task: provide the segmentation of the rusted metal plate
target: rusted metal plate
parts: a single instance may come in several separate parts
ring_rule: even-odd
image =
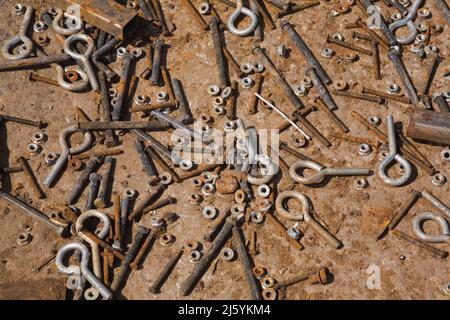
[[[51,3],[64,11],[70,5],[78,4],[80,7],[82,19],[86,22],[95,26],[108,33],[113,35],[119,39],[123,39],[129,35],[138,26],[138,15],[136,11],[128,9],[112,0],[47,0],[47,2]]]

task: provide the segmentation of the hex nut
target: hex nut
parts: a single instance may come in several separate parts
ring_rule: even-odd
[[[207,114],[203,113],[202,113],[199,118],[201,119],[199,120],[208,124],[212,123],[214,122],[214,118]]]
[[[230,261],[234,258],[235,254],[234,250],[230,248],[225,248],[227,247],[221,249],[219,256],[222,260],[226,261]]]
[[[44,35],[39,35],[36,40],[39,45],[42,46],[47,46],[50,42],[50,38],[48,36]]]
[[[189,240],[186,244],[186,248],[191,251],[195,251],[199,249],[200,247],[200,243],[198,241],[194,240]]]
[[[214,185],[210,183],[205,183],[207,184],[204,184],[201,190],[202,190],[203,195],[207,196],[210,195],[214,194],[216,190]]]
[[[45,157],[45,163],[49,166],[53,165],[57,160],[59,158],[59,154],[52,152],[50,153],[48,153]]]
[[[425,18],[429,18],[431,16],[431,12],[429,8],[425,7],[424,7],[417,9],[417,15],[420,17]]]
[[[257,187],[257,193],[260,197],[265,198],[267,198],[270,194],[271,190],[269,186],[265,184],[262,184]]]
[[[253,65],[250,63],[247,62],[242,64],[241,63],[240,70],[243,72],[247,74],[251,73],[253,69]]]
[[[262,73],[265,69],[264,65],[262,63],[258,63],[258,62],[253,64],[253,71],[255,71],[257,73]]]
[[[224,131],[228,133],[233,132],[236,128],[236,124],[235,122],[230,120],[231,121],[226,121],[223,126]]]
[[[175,237],[173,235],[168,233],[165,233],[161,235],[159,239],[160,244],[165,247],[169,246],[173,244],[175,240]]]
[[[216,85],[211,85],[207,87],[207,91],[209,95],[216,96],[220,93],[220,87]]]
[[[302,85],[306,88],[308,89],[313,87],[313,84],[312,79],[306,76],[304,77],[303,77],[301,81],[301,85]]]
[[[159,177],[161,181],[162,184],[167,185],[171,183],[172,181],[172,176],[169,172],[165,171],[164,171],[160,173]]]
[[[202,255],[200,251],[196,250],[194,250],[189,253],[188,260],[190,263],[194,263],[198,262],[201,258]]]
[[[112,97],[112,98],[117,96],[117,90],[113,88],[109,88],[108,91],[109,96]]]
[[[415,43],[420,44],[424,44],[426,42],[427,38],[424,34],[420,34],[418,35],[417,35],[415,39]]]
[[[124,197],[130,198],[132,199],[136,197],[137,195],[137,191],[133,189],[126,189],[123,194]]]
[[[397,21],[402,19],[403,17],[401,13],[397,12],[391,15],[391,20],[393,21]]]
[[[359,178],[354,181],[354,185],[357,190],[363,190],[367,188],[369,184],[366,178]]]
[[[308,142],[305,137],[300,135],[294,134],[291,135],[291,140],[293,145],[298,148],[303,148],[307,146]]]
[[[332,58],[335,52],[330,48],[323,48],[321,51],[321,55],[323,58],[327,58],[328,59]]]
[[[307,95],[308,93],[308,89],[303,85],[298,85],[293,88],[294,90],[295,95],[300,96],[298,97],[303,97]]]
[[[157,94],[157,101],[161,103],[169,101],[169,94],[166,92],[160,92],[158,93]]]
[[[37,144],[36,143],[32,143],[27,146],[27,150],[28,154],[33,156],[37,155],[41,152],[42,148]]]
[[[210,7],[209,3],[205,2],[202,2],[199,7],[198,10],[200,14],[205,15],[209,14],[210,12]]]
[[[427,24],[421,21],[419,21],[415,23],[415,25],[416,29],[420,32],[427,32],[428,28]]]
[[[205,183],[210,183],[214,182],[215,178],[216,178],[215,174],[209,171],[205,171],[201,173],[201,176]]]
[[[371,125],[376,126],[380,125],[381,123],[381,119],[375,116],[370,116],[368,119],[368,121]]]
[[[276,300],[277,296],[277,291],[273,288],[267,288],[262,291],[262,296],[264,300]]]
[[[388,87],[387,92],[390,94],[398,94],[400,92],[400,88],[397,84],[393,83],[391,83]]]
[[[187,171],[191,170],[193,167],[193,162],[191,160],[187,159],[182,159],[179,163],[179,165],[182,170]]]
[[[434,53],[439,53],[440,49],[435,46],[431,45],[426,45],[424,49],[426,54],[428,55]]]
[[[98,299],[100,295],[99,291],[96,288],[92,287],[87,289],[86,289],[84,293],[84,298],[89,301],[93,301]]]
[[[13,10],[15,15],[21,15],[25,13],[26,9],[27,8],[23,5],[19,3],[18,3],[14,5]]]
[[[262,288],[264,289],[273,288],[275,284],[275,280],[271,277],[266,277],[262,279],[261,284]]]
[[[39,132],[34,133],[32,138],[32,142],[36,144],[42,144],[46,139],[46,135],[42,132],[39,131]]]
[[[138,59],[142,56],[143,52],[141,48],[133,48],[131,51],[131,55],[136,59]]]
[[[128,55],[128,50],[124,47],[120,47],[118,48],[117,48],[116,52],[117,58],[122,59],[127,55]]]
[[[222,97],[218,96],[214,98],[213,101],[213,106],[223,106],[224,104],[224,99]]]
[[[214,219],[217,215],[218,211],[217,208],[210,206],[205,206],[202,211],[202,216],[207,219]]]
[[[431,183],[436,186],[439,187],[443,186],[446,182],[446,177],[441,174],[438,173],[438,174],[433,175],[431,179]]]
[[[203,180],[196,177],[192,181],[192,183],[195,189],[202,189],[200,188],[204,185],[204,181]]]
[[[264,221],[264,216],[261,212],[255,211],[251,211],[250,216],[250,218],[253,223],[260,224]]]
[[[267,270],[265,268],[256,266],[252,269],[254,276],[255,274],[256,279],[260,280],[267,274]]]
[[[240,80],[240,84],[242,88],[248,89],[252,87],[253,87],[254,83],[253,79],[252,79],[249,77],[245,77]]]
[[[342,80],[339,80],[335,82],[334,86],[336,90],[344,91],[348,90],[349,86],[349,85],[346,81]]]
[[[27,245],[32,241],[32,237],[33,238],[31,233],[26,232],[24,233],[20,233],[17,237],[17,244],[23,246]]]
[[[446,162],[450,162],[450,149],[448,148],[445,149],[441,151],[440,156],[441,160],[442,160]]]
[[[232,214],[237,215],[242,214],[244,211],[244,207],[240,204],[233,204],[230,209],[230,210]]]
[[[291,227],[287,229],[287,232],[288,236],[296,240],[299,240],[301,236],[301,232],[296,228],[295,227]]]
[[[213,106],[213,114],[218,117],[220,117],[224,116],[226,112],[225,109],[221,106]]]
[[[233,91],[231,87],[226,87],[222,90],[221,97],[224,99],[226,99],[230,97],[231,96]]]
[[[334,33],[331,37],[332,39],[340,41],[345,41],[345,39],[343,35],[339,33]]]
[[[74,172],[74,171],[78,171],[81,170],[82,166],[83,166],[83,162],[80,160],[76,158],[71,158],[68,163],[68,167]]]
[[[243,204],[247,200],[247,196],[244,190],[240,189],[236,191],[234,195],[235,201],[235,202],[239,204]]]
[[[358,146],[358,154],[362,156],[368,156],[371,152],[372,151],[370,145],[363,143]]]
[[[198,205],[202,202],[203,198],[200,194],[190,194],[190,195],[188,200],[190,204],[194,205]]]
[[[33,30],[37,33],[41,33],[45,31],[47,29],[47,25],[42,21],[36,21],[33,26]]]

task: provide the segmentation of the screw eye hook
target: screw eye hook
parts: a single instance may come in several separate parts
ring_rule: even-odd
[[[34,45],[31,39],[26,36],[26,32],[30,25],[33,17],[34,10],[32,6],[27,6],[25,14],[20,27],[19,34],[13,37],[6,41],[2,48],[2,54],[6,59],[11,60],[16,60],[25,58],[29,56],[34,49]],[[10,53],[13,48],[19,45],[20,44],[21,50],[15,54]]]
[[[378,172],[381,179],[387,184],[392,186],[397,187],[404,185],[410,178],[412,173],[412,169],[410,163],[403,157],[397,153],[396,135],[393,117],[390,114],[387,118],[387,122],[389,142],[389,155],[384,159],[379,168]],[[389,165],[395,161],[404,167],[404,172],[402,176],[395,179],[388,176],[387,171]]]
[[[230,32],[238,36],[246,36],[253,32],[256,28],[258,23],[258,21],[257,17],[254,12],[247,8],[243,6],[242,0],[238,0],[237,3],[237,7],[235,11],[230,17],[228,21],[227,26]],[[240,29],[238,28],[234,25],[236,21],[241,14],[243,14],[247,16],[251,19],[250,25],[244,29]]]
[[[410,32],[408,36],[401,38],[396,37],[397,41],[401,44],[408,44],[412,42],[413,42],[417,35],[418,31],[413,21],[418,9],[419,9],[423,2],[423,0],[416,0],[414,4],[408,14],[405,18],[397,21],[389,25],[389,30],[393,33],[398,29],[404,26],[406,26],[409,28]]]

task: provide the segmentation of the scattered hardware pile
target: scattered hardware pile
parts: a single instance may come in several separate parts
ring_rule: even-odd
[[[351,235],[361,229],[367,243],[400,242],[399,247],[420,248],[412,252],[445,261],[450,240],[448,199],[437,196],[448,194],[447,173],[450,160],[450,97],[448,60],[450,13],[446,0],[358,0],[289,2],[284,0],[214,1],[177,0],[175,4],[151,0],[128,1],[100,0],[49,0],[39,7],[18,3],[9,9],[14,22],[10,29],[21,23],[18,33],[2,39],[0,73],[39,69],[55,72],[56,79],[28,72],[28,81],[66,93],[80,101],[56,101],[59,115],[46,123],[0,113],[1,122],[38,128],[23,154],[12,162],[8,152],[2,152],[1,204],[4,212],[2,226],[10,228],[6,212],[24,213],[56,234],[41,237],[44,243],[58,239],[58,244],[33,271],[38,272],[54,263],[59,274],[65,275],[66,299],[146,298],[131,283],[147,260],[158,261],[150,277],[134,279],[155,298],[166,290],[177,292],[172,297],[186,297],[204,289],[222,266],[231,265],[229,275],[242,272],[248,286],[240,285],[241,296],[218,287],[224,293],[201,297],[273,299],[290,298],[287,288],[299,283],[331,285],[339,279],[338,264],[323,263],[316,256],[285,276],[287,263],[275,256],[297,256],[320,249],[320,254],[347,260],[358,252]],[[217,75],[190,81],[173,77],[196,79],[194,75],[182,76],[183,69],[167,57],[190,45],[190,57],[179,57],[177,62],[200,56],[216,69]],[[329,26],[314,35],[315,43],[311,44],[309,31],[298,17],[321,12]],[[350,208],[362,210],[363,226],[348,223],[332,208],[341,201]],[[17,237],[17,246],[29,246],[40,237],[29,224]],[[430,297],[450,295],[448,264],[437,290]],[[66,125],[59,133],[59,151],[50,145],[56,136],[51,133],[70,112]],[[87,100],[99,108],[77,107],[65,114],[68,104],[82,105]],[[261,129],[277,129],[268,143]],[[173,23],[181,14],[190,23],[178,27]],[[10,131],[2,130],[2,144],[13,138]],[[20,105],[14,109],[26,115],[22,92]],[[422,211],[407,217],[412,208],[420,205]],[[27,139],[16,130],[21,147]],[[273,249],[282,241],[287,249]],[[169,281],[177,269],[177,283]],[[26,178],[24,185],[15,178],[22,175]],[[156,255],[157,246],[164,250],[164,255]],[[396,203],[387,203],[391,193]],[[306,66],[300,75],[297,65]],[[158,90],[151,98],[146,92]],[[114,184],[117,176],[126,177]],[[203,162],[194,161],[201,154]]]

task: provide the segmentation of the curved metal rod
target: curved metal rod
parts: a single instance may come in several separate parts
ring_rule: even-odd
[[[267,171],[264,173],[262,177],[257,177],[253,176],[249,173],[248,173],[247,178],[249,183],[253,185],[256,185],[267,184],[272,180],[273,176],[277,173],[278,169],[268,156],[263,154],[257,154],[254,159],[256,163],[260,163],[261,164],[265,167]],[[247,172],[248,172],[248,167],[251,164],[247,161],[245,161],[241,170]]]
[[[34,45],[31,39],[25,35],[31,23],[34,11],[33,7],[27,5],[26,9],[25,14],[20,27],[19,34],[13,37],[6,41],[2,48],[2,54],[6,59],[11,60],[16,60],[25,58],[29,56],[34,49]],[[21,51],[15,54],[11,54],[10,51],[20,43],[23,43],[21,47]]]
[[[232,33],[238,36],[246,36],[253,32],[256,28],[258,23],[258,19],[254,12],[251,10],[247,8],[243,7],[243,5],[242,0],[238,0],[237,3],[237,7],[235,11],[229,18],[228,22],[227,23],[228,30]],[[241,14],[243,14],[247,16],[251,19],[250,25],[244,29],[240,29],[236,27],[234,25],[236,21]]]
[[[90,270],[88,266],[90,255],[87,247],[83,244],[79,242],[73,242],[65,245],[61,247],[57,254],[55,258],[55,264],[58,270],[62,273],[69,275],[77,275],[81,274],[93,287],[97,289],[104,299],[108,300],[112,298],[112,293]],[[65,255],[74,250],[79,250],[81,253],[81,261],[80,266],[71,265],[69,266],[64,265],[64,259]]]
[[[53,166],[52,169],[47,177],[44,182],[44,185],[50,188],[54,183],[57,177],[62,170],[67,161],[70,154],[74,154],[82,152],[88,149],[91,144],[93,140],[93,136],[91,132],[87,131],[84,134],[84,139],[83,143],[73,148],[69,147],[67,139],[72,134],[79,131],[75,126],[71,125],[60,132],[59,141],[61,148],[61,154],[56,162]]]
[[[440,216],[430,212],[426,212],[419,214],[414,218],[412,223],[413,225],[413,230],[416,235],[422,240],[428,242],[437,243],[446,242],[450,240],[450,231],[448,223],[446,219]],[[423,222],[427,220],[432,220],[440,224],[442,232],[440,235],[434,235],[426,234],[423,229]]]
[[[342,246],[342,242],[338,239],[326,229],[323,225],[318,222],[311,216],[310,211],[310,204],[309,200],[306,196],[299,192],[295,191],[285,191],[279,194],[275,202],[276,211],[282,216],[287,219],[296,221],[300,221],[304,220],[307,224],[323,237],[328,243],[332,245],[338,250]],[[291,198],[294,198],[301,202],[302,206],[302,212],[293,213],[284,207],[286,200]]]
[[[94,50],[95,45],[92,38],[84,34],[74,34],[69,37],[65,40],[64,47],[64,51],[70,56],[74,59],[81,63],[87,75],[93,90],[98,91],[100,87],[98,80],[91,63],[89,59]],[[87,43],[87,47],[86,51],[82,54],[73,50],[70,46],[77,41],[83,41]]]
[[[78,17],[74,15],[71,15],[67,13],[64,13],[62,9],[56,8],[57,12],[57,14],[53,20],[52,24],[52,28],[58,33],[64,35],[72,35],[77,33],[81,31],[83,27],[83,21]],[[65,28],[60,26],[60,23],[63,19],[63,17],[71,18],[75,20],[76,24],[71,28]]]
[[[109,232],[110,226],[110,222],[109,217],[105,214],[99,211],[95,210],[89,210],[82,213],[78,218],[75,224],[75,229],[78,234],[80,238],[87,242],[91,246],[92,250],[92,262],[94,274],[99,278],[102,278],[102,268],[101,264],[100,255],[99,245],[90,238],[84,234],[82,230],[84,226],[86,220],[93,218],[98,218],[103,224],[102,228],[97,235],[98,238],[103,239],[106,237]]]
[[[400,44],[409,44],[414,41],[417,35],[418,31],[413,21],[418,9],[419,9],[423,2],[423,0],[417,0],[411,8],[407,16],[403,19],[396,21],[389,25],[389,30],[394,34],[397,29],[407,25],[408,29],[409,27],[410,33],[407,37],[399,38],[394,35],[394,36]]]
[[[412,169],[410,163],[403,157],[397,153],[396,135],[393,117],[390,114],[387,118],[387,122],[389,143],[389,155],[384,159],[379,168],[378,172],[381,179],[387,184],[396,187],[402,186],[408,181],[412,174]],[[404,174],[400,177],[395,179],[388,176],[387,171],[388,166],[392,161],[396,161],[404,167]]]

